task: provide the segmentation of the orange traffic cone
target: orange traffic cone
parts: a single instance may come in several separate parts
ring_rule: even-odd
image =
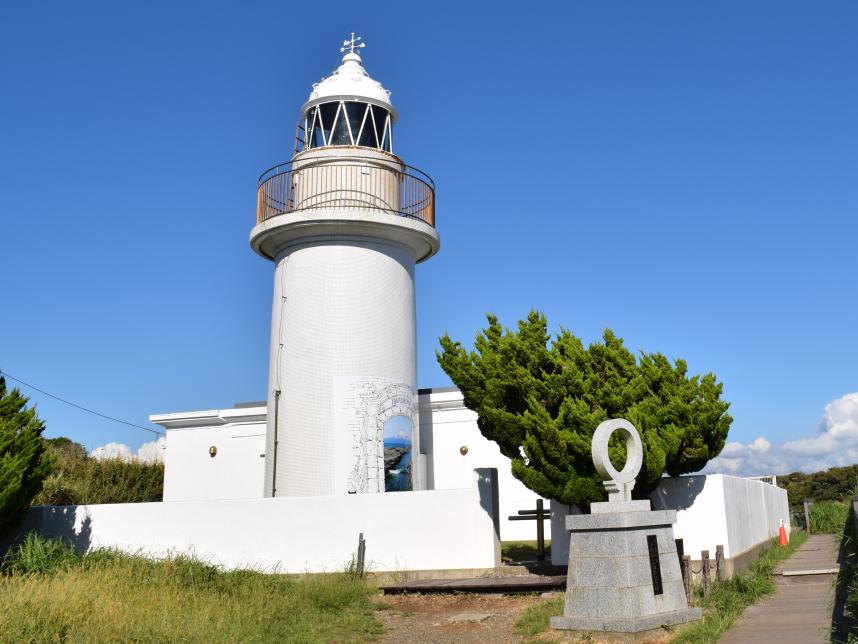
[[[786,546],[788,543],[788,539],[784,522],[781,518],[780,522],[779,535],[779,546]]]

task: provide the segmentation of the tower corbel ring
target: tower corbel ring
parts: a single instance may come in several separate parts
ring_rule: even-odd
[[[638,432],[632,423],[624,419],[610,419],[602,422],[597,428],[593,436],[591,449],[594,466],[609,494],[609,500],[630,501],[635,480],[642,466],[643,453],[641,440]],[[626,444],[626,461],[621,471],[617,470],[610,461],[608,446],[610,438],[615,431],[619,431],[625,436]]]

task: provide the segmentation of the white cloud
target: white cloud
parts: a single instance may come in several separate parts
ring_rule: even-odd
[[[763,454],[769,451],[771,444],[768,440],[763,437],[759,437],[747,446],[752,451],[756,453]]]
[[[858,392],[852,392],[831,402],[825,407],[823,416],[818,425],[816,435],[786,442],[780,445],[774,445],[764,437],[760,436],[750,443],[731,442],[726,444],[720,455],[708,464],[704,471],[708,473],[723,473],[749,476],[773,474],[784,474],[795,471],[809,472],[858,463]]]
[[[164,462],[165,443],[163,437],[153,441],[142,444],[135,454],[128,445],[114,442],[108,443],[102,446],[97,447],[91,451],[90,456],[98,460],[109,459],[117,459],[125,461],[135,460],[146,463],[155,462]]]
[[[141,445],[136,454],[137,460],[147,463],[164,462],[164,457],[166,449],[165,440],[164,438],[160,438],[153,441]]]

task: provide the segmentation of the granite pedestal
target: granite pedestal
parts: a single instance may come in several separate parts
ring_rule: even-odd
[[[700,608],[688,608],[672,528],[676,518],[675,510],[600,513],[567,516],[567,527],[570,531],[570,552],[564,615],[550,619],[552,627],[559,629],[598,631],[637,632],[699,619],[701,612]]]
[[[608,492],[609,502],[591,504],[590,515],[569,515],[565,526],[571,531],[564,615],[551,618],[551,627],[558,629],[592,631],[639,632],[698,619],[702,609],[688,607],[672,527],[676,520],[676,510],[652,511],[649,500],[632,500],[631,493],[642,464],[642,444],[636,428],[625,419],[611,419],[600,424],[591,440],[594,466]],[[626,439],[626,464],[620,472],[616,470],[609,458],[609,441],[613,432],[620,432]]]

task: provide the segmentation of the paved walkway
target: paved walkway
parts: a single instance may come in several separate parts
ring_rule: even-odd
[[[776,591],[760,603],[748,607],[734,626],[719,640],[720,644],[762,643],[775,642],[782,644],[810,644],[830,641],[832,615],[834,600],[834,581],[837,573],[829,572],[837,568],[839,541],[835,535],[812,535],[780,568],[781,575],[775,576]],[[828,571],[817,575],[812,572]]]

